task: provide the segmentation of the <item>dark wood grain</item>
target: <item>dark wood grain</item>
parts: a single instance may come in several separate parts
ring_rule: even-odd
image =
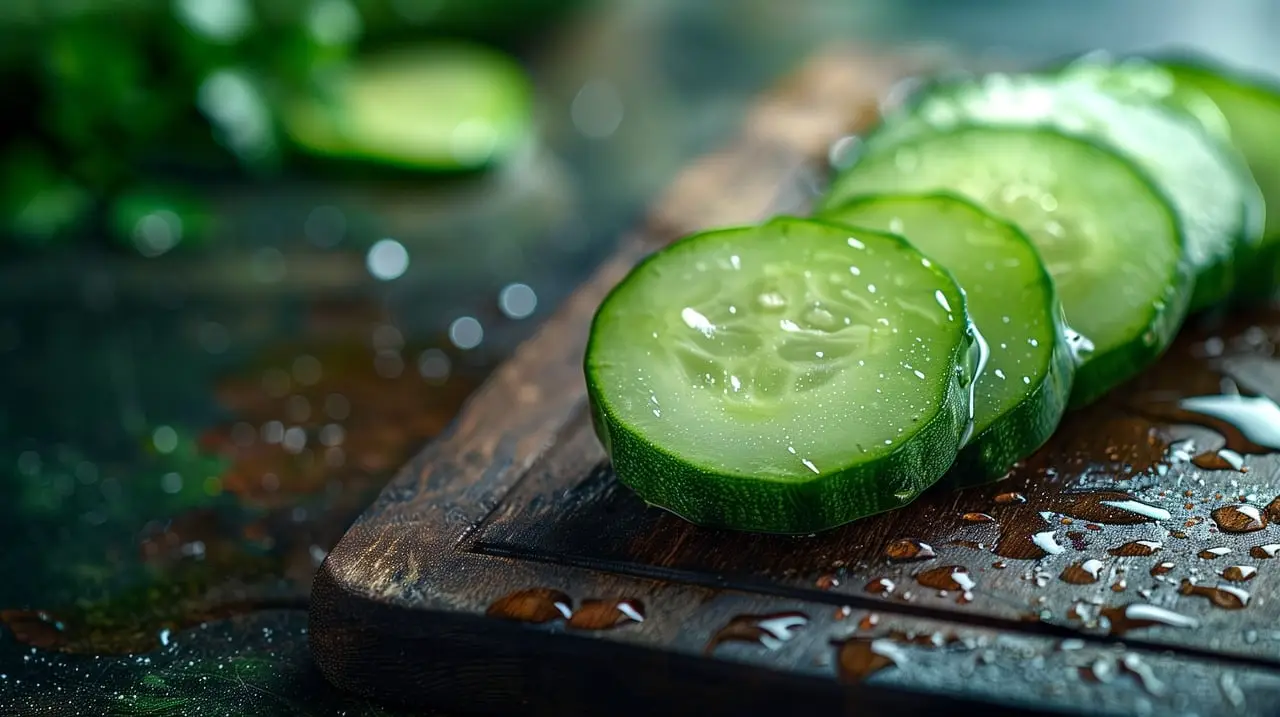
[[[1222,391],[1224,376],[1255,392],[1280,388],[1280,367],[1271,360],[1280,314],[1201,319],[1158,367],[1105,402],[1070,417],[1047,447],[999,484],[965,489],[941,485],[904,509],[810,537],[756,536],[697,528],[644,504],[615,482],[587,419],[581,363],[589,320],[601,298],[643,254],[685,232],[802,209],[818,180],[829,143],[873,119],[877,100],[903,71],[904,63],[838,51],[822,54],[758,103],[737,141],[687,170],[657,204],[649,220],[471,400],[450,430],[405,467],[330,554],[316,579],[311,616],[312,651],[331,682],[373,697],[464,712],[761,714],[803,707],[840,713],[937,712],[980,707],[987,713],[1135,713],[1270,714],[1280,695],[1280,560],[1250,558],[1250,548],[1280,541],[1280,526],[1244,533],[1220,532],[1210,514],[1231,506],[1256,505],[1260,524],[1280,489],[1280,460],[1224,423],[1172,411],[1169,398]],[[1228,566],[1255,568],[1243,609],[1230,609],[1232,593],[1207,594]],[[1207,470],[1186,459],[1225,443],[1246,454],[1247,471]],[[885,550],[900,539],[929,543],[928,560],[890,561]],[[1131,603],[1162,608],[1178,628],[1123,611]],[[1136,539],[1161,544],[1152,555],[1112,555],[1151,549],[1120,547]],[[1155,520],[1115,506],[1140,500]],[[1219,545],[1233,552],[1211,560],[1197,554]],[[1174,567],[1153,577],[1152,566],[1168,561]]]

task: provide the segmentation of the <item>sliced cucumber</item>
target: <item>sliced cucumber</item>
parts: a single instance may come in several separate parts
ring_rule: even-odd
[[[1191,58],[1183,58],[1160,63],[1175,77],[1178,95],[1185,95],[1191,88],[1202,92],[1214,102],[1228,125],[1231,141],[1244,156],[1270,210],[1266,212],[1264,237],[1255,257],[1243,263],[1237,279],[1237,294],[1248,301],[1272,297],[1280,283],[1280,85]]]
[[[948,470],[971,420],[972,390],[981,362],[980,340],[967,315],[964,295],[950,275],[898,237],[809,220],[779,218],[760,226],[713,231],[685,238],[641,263],[602,303],[593,323],[584,366],[596,429],[620,480],[648,501],[698,524],[753,531],[794,534],[816,532],[908,503]]]
[[[1166,349],[1184,319],[1194,279],[1184,258],[1179,225],[1163,195],[1136,165],[1098,142],[1044,128],[1026,127],[959,126],[947,131],[930,132],[898,144],[893,150],[869,152],[835,181],[821,208],[826,211],[856,195],[875,192],[923,192],[952,190],[1019,225],[1032,239],[1053,279],[1069,324],[1092,343],[1094,352],[1080,356],[1070,404],[1078,406],[1091,402],[1156,359]]]
[[[910,106],[886,120],[874,143],[868,143],[863,151],[891,150],[893,145],[927,133],[944,131],[959,124],[976,123],[1005,126],[1051,125],[1063,131],[1092,138],[1134,161],[1171,200],[1186,235],[1186,255],[1197,275],[1191,307],[1194,311],[1225,299],[1234,287],[1234,265],[1239,247],[1255,247],[1261,239],[1261,195],[1247,169],[1231,149],[1212,139],[1197,123],[1154,102],[1126,101],[1100,87],[1093,73],[1068,71],[1055,76],[991,74],[974,81],[943,82],[918,95]],[[1087,173],[1078,179],[1088,181]]]
[[[322,92],[296,99],[282,107],[281,119],[288,135],[305,151],[330,157],[367,160],[417,169],[444,170],[473,170],[499,161],[527,139],[531,128],[531,85],[517,63],[492,50],[461,44],[440,44],[423,50],[401,51],[363,59],[331,78]]]
[[[978,483],[1005,475],[1015,462],[1033,453],[1052,435],[1065,411],[1074,371],[1074,360],[1061,308],[1052,281],[1030,239],[1016,226],[995,218],[972,203],[951,193],[920,195],[866,195],[825,211],[823,218],[858,227],[885,230],[902,235],[930,259],[951,271],[965,292],[971,317],[989,346],[989,358],[975,388],[973,438],[966,444],[951,472],[957,484]]]
[[[1062,78],[1084,82],[1126,101],[1144,103],[1156,102],[1193,120],[1219,142],[1230,142],[1230,125],[1217,104],[1206,94],[1190,86],[1180,86],[1169,71],[1144,57],[1136,56],[1116,57],[1106,52],[1098,51],[1077,57],[1054,69]]]

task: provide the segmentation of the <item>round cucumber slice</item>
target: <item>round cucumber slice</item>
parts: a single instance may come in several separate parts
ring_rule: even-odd
[[[1083,135],[1100,142],[1135,162],[1169,198],[1184,229],[1186,255],[1197,275],[1191,307],[1194,311],[1224,300],[1234,288],[1234,265],[1239,247],[1254,247],[1260,242],[1261,193],[1236,153],[1210,137],[1197,123],[1154,102],[1127,101],[1099,87],[1093,73],[1065,71],[1057,75],[990,74],[971,81],[941,82],[917,96],[906,109],[885,121],[875,143],[867,143],[865,151],[891,150],[893,145],[926,133],[945,131],[961,123],[1007,126],[1049,125],[1067,133]]]
[[[812,533],[907,504],[947,471],[971,422],[972,389],[982,361],[981,341],[967,315],[964,295],[951,276],[899,237],[810,220],[778,218],[760,226],[711,231],[685,238],[640,263],[603,302],[594,320],[584,363],[596,430],[620,480],[647,501],[698,524],[750,531],[795,534]]]
[[[1209,96],[1189,86],[1179,86],[1171,72],[1143,57],[1138,56],[1116,57],[1105,51],[1097,51],[1075,57],[1053,70],[1066,79],[1085,82],[1109,94],[1127,101],[1143,103],[1156,102],[1193,120],[1205,131],[1220,142],[1230,142],[1230,126],[1220,109]]]
[[[400,51],[360,60],[331,78],[323,90],[285,104],[280,115],[285,131],[303,151],[331,157],[374,161],[412,169],[449,170],[477,169],[498,161],[528,139],[531,129],[531,84],[520,67],[506,56],[488,49],[460,44],[445,44],[409,51]]]
[[[1004,476],[1015,462],[1033,453],[1053,434],[1066,408],[1076,363],[1061,307],[1052,281],[1030,239],[1016,226],[994,217],[967,200],[948,192],[922,195],[866,195],[827,210],[822,218],[856,227],[885,230],[901,235],[932,260],[948,269],[964,289],[970,314],[990,349],[988,360],[975,388],[973,436],[961,452],[950,473],[958,485],[979,483]]]
[[[1276,140],[1280,127],[1280,83],[1246,75],[1201,59],[1181,58],[1161,61],[1161,66],[1171,74],[1177,84],[1175,98],[1194,90],[1208,96],[1220,111],[1228,127],[1231,141],[1242,154],[1263,194],[1265,205],[1270,208],[1265,217],[1263,239],[1254,256],[1241,262],[1237,278],[1237,295],[1246,301],[1271,298],[1280,284],[1280,143]]]
[[[823,211],[863,193],[954,191],[1020,226],[1033,240],[1054,282],[1069,324],[1091,342],[1094,351],[1080,355],[1069,405],[1085,405],[1150,364],[1166,349],[1185,317],[1193,281],[1184,253],[1179,225],[1165,198],[1134,163],[1095,141],[1041,127],[958,126],[950,131],[927,133],[892,150],[867,153],[835,181],[822,206]]]

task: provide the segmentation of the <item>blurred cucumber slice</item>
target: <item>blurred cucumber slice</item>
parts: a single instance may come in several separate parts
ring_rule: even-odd
[[[1127,101],[1146,102],[1157,102],[1192,119],[1218,141],[1229,141],[1231,132],[1228,121],[1219,107],[1208,95],[1192,86],[1178,83],[1172,73],[1147,58],[1134,56],[1116,58],[1108,53],[1098,51],[1075,58],[1058,69],[1058,76],[1091,84],[1111,95]]]
[[[360,60],[335,74],[318,93],[286,103],[281,118],[286,132],[302,151],[330,157],[367,160],[409,168],[442,171],[472,170],[497,163],[528,139],[531,128],[532,89],[524,72],[513,60],[492,50],[463,44],[446,44],[411,50],[402,50]]]

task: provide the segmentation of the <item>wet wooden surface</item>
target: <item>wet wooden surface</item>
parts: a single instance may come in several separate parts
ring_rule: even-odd
[[[987,713],[1272,714],[1280,707],[1280,456],[1280,363],[1273,359],[1280,321],[1275,311],[1195,318],[1162,363],[1100,404],[1068,417],[1049,445],[1000,483],[962,490],[941,485],[906,508],[810,537],[759,536],[700,529],[644,504],[615,481],[587,419],[581,362],[589,319],[602,296],[647,250],[697,227],[730,224],[802,208],[820,175],[830,142],[871,122],[877,101],[903,72],[902,63],[840,51],[821,55],[760,102],[737,141],[689,169],[657,205],[648,223],[473,397],[451,430],[406,466],[330,554],[315,582],[310,625],[314,655],[331,682],[373,697],[466,712],[651,714],[660,711],[750,714],[795,708],[864,714],[938,712],[980,707]],[[1216,396],[1205,408],[1220,418],[1190,412],[1178,402],[1189,396]]]

